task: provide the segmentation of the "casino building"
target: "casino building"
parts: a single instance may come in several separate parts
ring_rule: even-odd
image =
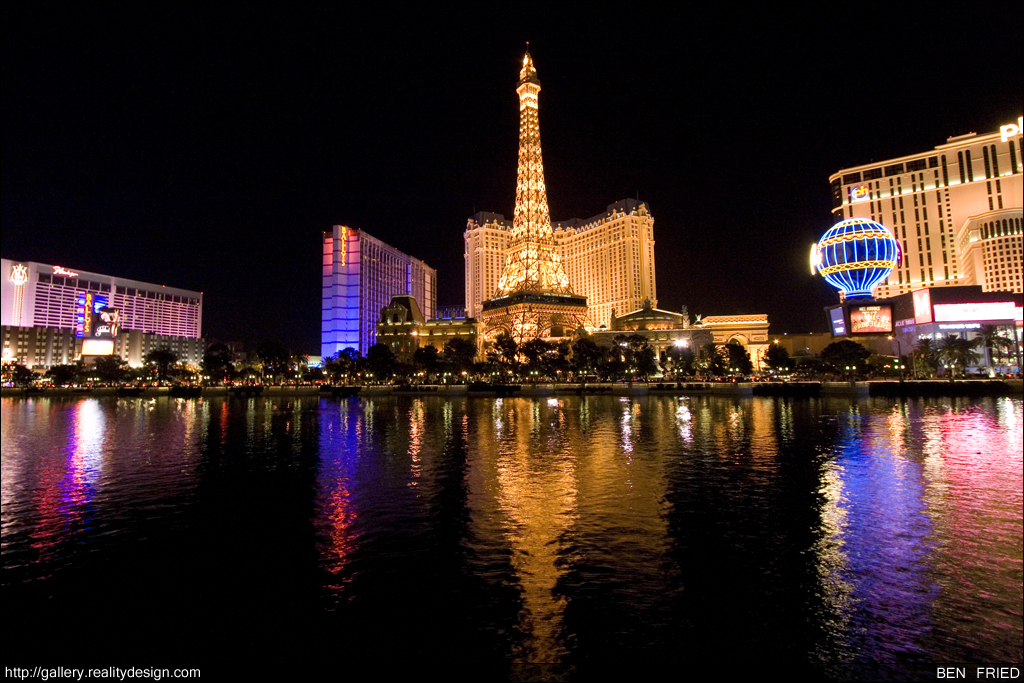
[[[843,169],[830,176],[834,222],[852,218],[866,218],[882,224],[891,231],[901,247],[900,263],[874,291],[875,298],[889,298],[924,287],[979,285],[984,292],[1003,291],[1022,293],[1022,208],[1024,204],[1024,167],[1021,156],[1023,122],[1020,118],[993,133],[958,135],[928,151]]]
[[[39,368],[73,363],[83,356],[118,354],[134,366],[141,365],[146,354],[158,348],[171,348],[184,363],[199,365],[205,350],[202,334],[202,292],[193,291],[35,262],[1,259],[0,264],[0,319],[3,359]]]
[[[406,254],[359,229],[336,225],[331,232],[324,232],[322,258],[322,307],[321,358],[333,357],[346,348],[354,349],[364,356],[369,348],[377,343],[377,322],[381,312],[397,295],[410,295],[415,298],[424,318],[433,319],[436,307],[436,271],[422,261]]]
[[[1012,342],[1007,360],[998,371],[1019,372],[1021,332],[1024,319],[1024,294],[1004,291],[983,291],[983,286],[949,286],[925,287],[887,299],[848,299],[841,304],[827,309],[833,338],[841,337],[862,343],[882,355],[906,355],[919,345],[921,339],[931,340],[937,347],[944,338],[953,335],[974,341],[988,328],[993,328],[1002,337]],[[979,365],[985,362],[979,357]]]

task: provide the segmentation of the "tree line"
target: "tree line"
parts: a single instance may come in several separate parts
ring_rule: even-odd
[[[749,376],[754,368],[748,351],[740,344],[690,346],[671,346],[659,354],[642,334],[618,334],[611,345],[600,345],[588,337],[555,343],[539,338],[520,344],[504,333],[495,339],[481,361],[474,343],[459,337],[448,341],[441,350],[429,345],[416,350],[409,362],[401,362],[384,343],[369,347],[365,358],[352,348],[325,359],[321,368],[308,367],[308,355],[291,351],[278,340],[267,340],[259,344],[245,362],[236,362],[228,345],[212,344],[205,353],[200,368],[184,366],[172,350],[160,347],[146,354],[142,368],[132,368],[119,356],[100,357],[89,367],[82,364],[52,366],[45,375],[51,386],[156,382],[278,384],[288,382],[324,382],[354,384],[574,381],[645,381],[655,377],[671,381]],[[953,333],[936,341],[922,339],[901,358],[873,356],[867,348],[849,339],[831,343],[816,357],[793,357],[777,342],[768,346],[760,360],[770,374],[815,378],[855,378],[884,375],[911,375],[920,378],[965,376],[966,368],[1016,362],[1014,343],[992,326],[985,326],[973,340]],[[39,380],[38,374],[20,364],[4,364],[4,382],[24,387]]]
[[[862,345],[850,340],[842,340],[828,344],[817,357],[790,357],[786,349],[777,343],[772,344],[765,350],[764,365],[777,374],[791,373],[810,378],[852,378],[883,375],[902,376],[910,375],[922,379],[930,379],[940,375],[951,380],[965,375],[968,367],[989,369],[999,364],[1014,365],[1020,363],[1014,353],[1015,343],[993,326],[983,326],[973,340],[954,333],[935,340],[925,338],[919,339],[909,352],[898,357],[874,355]]]
[[[206,351],[198,368],[181,363],[179,355],[167,347],[153,349],[143,357],[143,366],[135,368],[118,355],[102,356],[89,365],[83,363],[54,365],[42,377],[52,386],[94,385],[99,384],[118,385],[155,382],[201,384],[229,383],[239,381],[251,383],[279,383],[289,381],[302,381],[311,382],[324,379],[322,371],[308,367],[308,356],[300,352],[291,352],[281,341],[267,340],[258,345],[246,362],[235,362],[231,350],[226,344],[214,343]],[[4,364],[4,381],[20,386],[27,386],[40,380],[40,376],[22,364]]]
[[[730,373],[749,374],[753,367],[748,353],[739,343],[717,348],[710,344],[695,350],[685,347],[672,347],[660,356],[643,335],[616,335],[611,346],[598,344],[589,337],[583,337],[573,342],[533,339],[520,344],[506,333],[495,339],[481,361],[477,359],[477,347],[466,339],[451,339],[441,351],[429,345],[416,350],[409,362],[401,362],[385,344],[377,344],[369,349],[364,358],[351,348],[324,360],[323,369],[329,381],[340,383],[460,383],[476,381],[501,382],[648,380],[652,377],[709,378]]]

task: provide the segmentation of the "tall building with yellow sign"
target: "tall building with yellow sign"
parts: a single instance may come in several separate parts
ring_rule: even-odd
[[[995,132],[954,136],[932,150],[840,170],[830,177],[834,221],[857,217],[877,221],[890,230],[901,246],[901,260],[888,279],[875,288],[874,297],[887,298],[925,287],[956,285],[980,285],[984,291],[1022,291],[1022,212],[1024,205],[1024,166],[1021,155],[1023,122],[1020,118]]]

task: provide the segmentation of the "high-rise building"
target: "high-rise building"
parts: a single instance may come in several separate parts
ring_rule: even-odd
[[[40,263],[2,259],[0,290],[0,323],[3,327],[3,351],[5,357],[28,365],[44,367],[73,362],[82,355],[118,354],[133,365],[140,365],[147,351],[165,347],[175,350],[182,361],[198,365],[204,350],[202,339],[202,292],[188,290]],[[116,322],[91,350],[89,328],[99,310],[116,311]]]
[[[875,163],[843,169],[830,176],[835,221],[856,217],[878,221],[891,231],[901,246],[901,261],[886,281],[876,286],[874,296],[883,299],[924,287],[956,285],[980,285],[984,291],[1022,291],[1022,209],[1024,202],[1021,129],[1024,124],[1019,118],[1016,123],[1004,125],[999,132],[980,134],[973,133],[952,137],[932,150]]]
[[[482,313],[482,302],[496,295],[498,282],[504,270],[505,254],[511,242],[512,234],[512,222],[505,219],[504,215],[487,212],[478,212],[468,219],[464,235],[465,251],[465,299],[466,315],[479,319]]]
[[[510,240],[504,252],[504,265],[494,296],[481,304],[481,316],[490,337],[505,333],[520,343],[532,338],[564,336],[585,325],[587,310],[585,297],[574,294],[562,264],[551,228],[543,169],[538,117],[538,96],[541,88],[531,56],[526,52],[516,90],[520,100],[520,133],[516,200]]]
[[[420,260],[410,256],[360,230],[338,225],[323,235],[321,357],[328,358],[347,348],[355,349],[363,356],[376,342],[376,326],[381,309],[388,306],[395,295],[413,295],[427,319],[433,318],[436,305],[436,271]]]
[[[620,314],[642,308],[646,300],[657,306],[657,297],[654,254],[653,218],[646,203],[631,199],[625,199],[608,206],[605,212],[586,219],[574,219],[553,222],[553,234],[560,259],[573,291],[587,298],[590,325],[610,327],[613,310]],[[500,214],[480,212],[469,219],[465,233],[466,285],[466,306],[471,315],[480,316],[482,301],[494,294],[503,266],[504,253],[511,241],[511,223]]]

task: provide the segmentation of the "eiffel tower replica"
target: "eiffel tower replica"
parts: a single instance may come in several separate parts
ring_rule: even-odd
[[[530,55],[527,50],[516,89],[520,100],[520,130],[517,187],[511,242],[505,254],[505,265],[495,295],[482,303],[482,316],[488,339],[493,339],[504,332],[520,344],[535,338],[567,337],[586,325],[587,307],[586,297],[574,295],[560,260],[552,231],[545,186],[538,119],[538,96],[541,86]]]

